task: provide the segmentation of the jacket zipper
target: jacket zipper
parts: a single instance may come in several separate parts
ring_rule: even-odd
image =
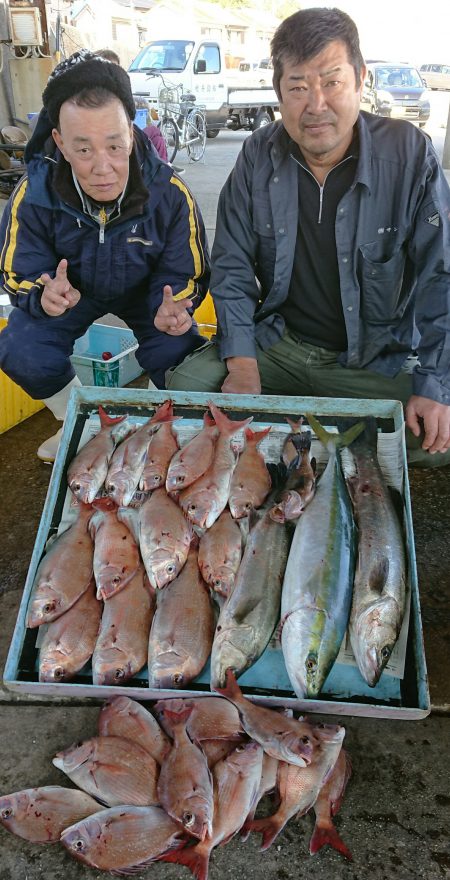
[[[348,156],[327,172],[322,185],[319,184],[316,178],[312,172],[305,166],[300,162],[290,153],[291,158],[310,175],[317,184],[319,188],[319,205],[318,224],[321,224],[322,218],[323,201],[324,189],[326,181],[329,175],[333,170],[346,162],[347,160],[353,158],[350,156]]]

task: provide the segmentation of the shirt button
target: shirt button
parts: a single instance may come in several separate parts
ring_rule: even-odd
[[[271,224],[267,223],[266,226],[267,229],[270,229],[271,228]]]
[[[279,231],[280,234],[284,234],[285,230],[284,228],[280,228]]]
[[[348,306],[347,309],[349,312],[353,311],[353,307],[352,306]]]
[[[342,261],[344,263],[348,263],[348,258],[346,257],[344,257]]]
[[[340,214],[344,214],[344,208],[340,208],[339,211]]]
[[[280,180],[279,179],[276,175],[273,179],[273,182],[276,183]]]

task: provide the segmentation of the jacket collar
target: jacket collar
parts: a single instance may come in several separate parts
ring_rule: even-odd
[[[367,114],[360,112],[356,123],[359,142],[359,154],[355,176],[352,188],[358,183],[365,185],[370,191],[372,182],[372,138],[369,127],[370,117],[367,121]],[[290,138],[281,122],[274,124],[273,129],[268,139],[271,146],[271,154],[274,170],[289,156],[290,148]]]

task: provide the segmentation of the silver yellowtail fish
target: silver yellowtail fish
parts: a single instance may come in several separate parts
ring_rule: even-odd
[[[227,668],[232,668],[238,677],[260,657],[267,645],[279,621],[282,578],[288,556],[291,535],[286,525],[272,520],[267,508],[264,512],[254,515],[259,517],[256,523],[250,530],[242,560],[236,576],[234,587],[222,608],[217,625],[211,655],[211,684],[213,688],[225,686]]]
[[[349,628],[350,641],[360,671],[369,686],[375,686],[391,655],[399,634],[405,610],[406,568],[405,549],[401,526],[388,488],[377,459],[376,446],[377,435],[375,420],[367,420],[365,433],[356,440],[351,449],[356,468],[356,475],[349,477],[347,481],[354,508],[354,514],[358,529],[359,550],[356,568]]]
[[[281,620],[281,641],[287,671],[297,697],[317,697],[337,656],[349,619],[355,563],[356,536],[351,504],[341,467],[338,449],[351,443],[363,429],[361,422],[342,434],[329,434],[311,414],[307,419],[320,440],[329,449],[329,459],[325,470],[318,483],[315,495],[297,523],[285,572],[282,595]]]

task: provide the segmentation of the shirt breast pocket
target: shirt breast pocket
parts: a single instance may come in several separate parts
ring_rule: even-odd
[[[273,274],[276,255],[276,248],[274,228],[272,213],[268,195],[254,193],[253,202],[253,229],[256,240],[256,260],[266,291],[270,287],[273,281]]]
[[[371,244],[361,246],[359,250],[358,265],[358,271],[361,290],[361,310],[362,316],[373,323],[389,323],[403,314],[405,305],[402,300],[402,288],[405,266],[405,254],[401,246],[394,250],[384,251],[380,243],[376,242]]]

